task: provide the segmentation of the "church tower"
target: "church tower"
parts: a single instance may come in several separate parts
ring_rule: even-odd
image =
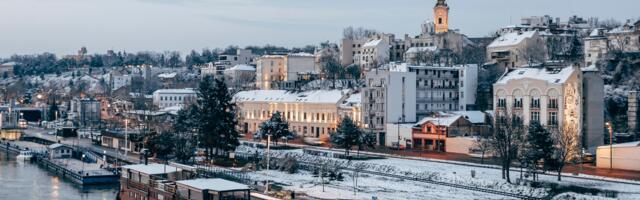
[[[448,32],[449,28],[448,27],[448,20],[449,8],[447,4],[446,5],[446,0],[437,0],[437,2],[434,8],[434,16],[435,32],[438,33],[443,33]]]

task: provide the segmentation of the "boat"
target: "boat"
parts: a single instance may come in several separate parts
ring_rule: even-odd
[[[31,160],[31,159],[33,156],[33,152],[28,150],[21,150],[19,154],[16,158],[18,161],[22,161]]]

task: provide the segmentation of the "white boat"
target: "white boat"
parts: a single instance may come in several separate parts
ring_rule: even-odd
[[[33,156],[33,152],[28,150],[21,150],[19,154],[16,158],[18,161],[22,161],[31,160],[31,159]]]

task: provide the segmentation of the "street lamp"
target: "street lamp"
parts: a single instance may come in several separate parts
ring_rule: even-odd
[[[268,134],[267,137],[267,149],[266,154],[267,158],[267,172],[266,170],[267,175],[266,178],[267,176],[265,187],[265,194],[268,194],[269,186],[269,180],[268,176],[269,174],[270,156],[269,154],[270,150],[270,146],[271,134]]]
[[[606,122],[606,126],[608,127],[609,131],[609,136],[610,142],[609,140],[610,146],[610,158],[609,156],[610,164],[610,170],[612,169],[612,165],[613,157],[612,153],[613,147],[613,133],[612,124],[610,122]]]
[[[81,177],[83,173],[84,175],[84,165],[85,161],[84,163],[85,154],[82,154],[81,160],[82,164],[82,169],[81,173],[82,171],[81,175]]]

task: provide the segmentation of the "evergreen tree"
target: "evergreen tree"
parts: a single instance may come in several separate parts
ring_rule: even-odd
[[[345,149],[346,156],[349,156],[349,152],[354,145],[360,147],[363,143],[363,131],[358,128],[351,118],[346,117],[338,124],[338,129],[336,133],[331,134],[330,140],[332,144],[339,148]]]
[[[156,158],[162,159],[166,161],[167,159],[168,161],[169,156],[173,151],[176,146],[175,139],[175,135],[171,133],[167,132],[159,134],[152,136],[147,145],[153,153],[155,153]]]
[[[236,129],[236,117],[235,104],[231,102],[232,98],[223,80],[210,77],[206,77],[199,83],[197,106],[198,104],[198,131],[200,140],[208,151],[209,158],[211,155],[220,156],[219,151],[221,151],[225,154],[239,145],[239,134]]]
[[[530,123],[524,146],[522,150],[521,156],[526,167],[533,172],[535,181],[537,171],[547,169],[544,166],[547,166],[553,162],[552,158],[554,151],[553,143],[554,144],[553,138],[550,132],[546,129],[539,123],[535,121]],[[541,164],[544,164],[542,168]]]
[[[271,140],[275,142],[275,146],[278,143],[278,139],[283,138],[288,138],[293,137],[293,133],[289,129],[289,125],[282,117],[280,112],[275,112],[270,119],[264,122],[260,125],[260,129],[254,136],[254,138],[268,139],[268,135],[271,135]]]
[[[194,156],[194,151],[196,147],[195,135],[197,131],[195,127],[197,127],[197,121],[196,123],[198,113],[197,106],[192,105],[187,108],[180,110],[173,125],[176,135],[175,140],[176,148],[174,152],[176,159],[182,163],[185,163]]]
[[[3,76],[2,74],[3,79],[7,79],[9,75],[8,76],[8,72],[4,71],[6,72],[3,72]]]

